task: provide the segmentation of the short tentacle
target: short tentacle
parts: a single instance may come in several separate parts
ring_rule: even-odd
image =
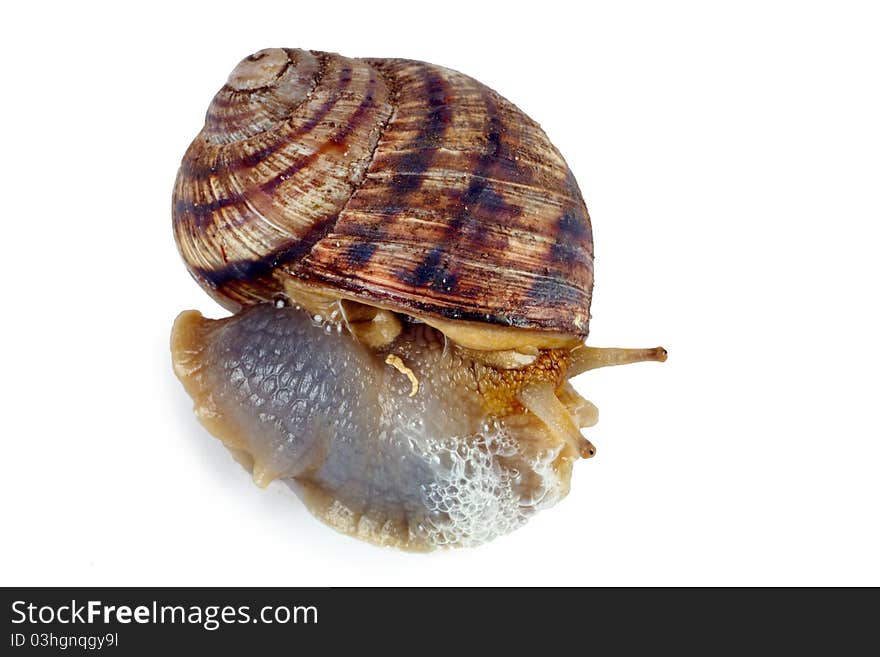
[[[567,444],[568,451],[573,455],[578,454],[585,458],[595,456],[595,446],[582,436],[572,417],[564,405],[556,395],[554,384],[547,382],[540,382],[527,385],[519,391],[519,400],[524,406],[546,424],[552,433]]]

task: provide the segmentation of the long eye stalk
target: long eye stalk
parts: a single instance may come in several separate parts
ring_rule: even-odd
[[[664,362],[667,358],[667,351],[662,347],[635,349],[613,348],[600,348],[583,346],[571,351],[571,363],[567,375],[572,378],[586,371],[599,368],[649,361]]]

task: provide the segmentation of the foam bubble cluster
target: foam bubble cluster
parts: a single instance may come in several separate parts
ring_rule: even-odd
[[[452,438],[437,447],[435,454],[439,467],[435,470],[436,478],[422,487],[422,496],[429,519],[415,529],[427,543],[437,546],[475,546],[510,532],[524,524],[535,512],[558,501],[564,488],[553,465],[561,448],[547,450],[542,457],[526,457],[520,444],[502,427],[496,423],[479,435],[468,439]],[[524,496],[526,470],[538,480],[538,487]]]

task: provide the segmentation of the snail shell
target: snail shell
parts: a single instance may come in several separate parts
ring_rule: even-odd
[[[171,336],[174,370],[195,402],[196,414],[263,486],[276,478],[289,482],[316,515],[338,529],[376,543],[414,549],[478,544],[511,530],[567,494],[573,462],[595,452],[579,430],[597,422],[596,409],[566,382],[581,371],[607,365],[665,358],[665,350],[598,350],[582,345],[588,330],[593,258],[590,221],[578,187],[565,162],[536,123],[489,88],[463,74],[426,63],[394,59],[352,59],[329,53],[270,48],[243,59],[211,102],[203,128],[185,153],[173,191],[173,225],[178,247],[191,274],[210,295],[236,315],[215,322],[191,310],[178,316]]]
[[[183,159],[174,190],[173,211],[175,233],[181,253],[195,279],[224,306],[232,310],[282,297],[286,278],[333,290],[337,294],[411,315],[516,327],[583,337],[588,331],[593,259],[590,220],[574,176],[538,124],[492,90],[466,75],[428,63],[391,59],[352,59],[329,53],[270,48],[243,60],[210,104],[204,126]]]

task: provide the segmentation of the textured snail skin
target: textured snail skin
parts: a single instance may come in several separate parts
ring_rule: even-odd
[[[173,213],[177,244],[193,276],[213,297],[230,310],[280,297],[286,278],[332,289],[338,294],[405,313],[586,336],[593,279],[592,235],[588,214],[573,174],[537,123],[492,90],[466,75],[427,63],[393,59],[353,59],[330,53],[270,48],[243,60],[210,104],[204,126],[183,159],[174,190]]]
[[[410,396],[410,380],[332,324],[318,325],[298,309],[258,305],[225,320],[205,320],[194,310],[180,316],[174,329],[175,369],[195,401],[198,416],[235,453],[261,486],[276,478],[291,482],[312,512],[337,529],[375,543],[417,550],[478,544],[519,527],[537,510],[550,506],[567,493],[573,457],[536,419],[519,414],[495,419],[482,405],[473,363],[444,346],[442,335],[427,326],[411,326],[395,347],[420,382],[418,394]]]

